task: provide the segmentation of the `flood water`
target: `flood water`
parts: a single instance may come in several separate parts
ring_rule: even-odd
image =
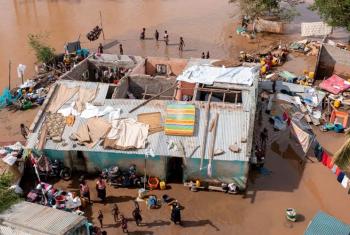
[[[269,41],[275,36],[271,36],[250,42],[245,38],[235,36],[235,24],[240,18],[239,10],[237,5],[228,3],[228,0],[100,0],[96,1],[90,0],[0,0],[0,27],[1,31],[0,44],[0,89],[8,85],[8,70],[9,59],[12,63],[11,82],[12,87],[21,83],[17,77],[16,68],[20,62],[28,66],[24,78],[30,78],[33,72],[35,59],[33,53],[27,44],[27,35],[31,33],[36,34],[48,34],[47,42],[59,52],[63,52],[63,46],[65,42],[77,40],[79,36],[83,47],[95,50],[99,42],[105,44],[117,40],[124,45],[124,54],[178,57],[200,57],[202,52],[210,51],[211,58],[220,58],[237,57],[239,50],[257,48],[264,41]],[[305,6],[298,7],[302,13],[289,27],[289,33],[283,37],[290,37],[297,32],[302,19],[318,20],[318,16],[307,10]],[[138,39],[142,27],[146,27],[146,37],[153,37],[155,28],[160,32],[162,38],[165,30],[169,30],[170,44],[167,48],[162,41],[148,40],[142,41]],[[102,20],[105,36],[105,41],[102,37],[97,41],[90,43],[85,36],[92,28],[100,23],[100,10],[102,14]],[[179,53],[177,45],[180,36],[183,36],[186,45],[183,53]],[[106,52],[118,53],[118,47],[116,46]]]

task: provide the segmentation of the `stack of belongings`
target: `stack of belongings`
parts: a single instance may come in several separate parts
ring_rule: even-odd
[[[165,134],[167,135],[184,136],[193,136],[194,132],[195,124],[195,106],[191,104],[171,104],[167,105],[167,115],[165,123]]]

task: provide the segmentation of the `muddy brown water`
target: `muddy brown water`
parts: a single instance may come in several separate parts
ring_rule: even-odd
[[[123,44],[125,54],[161,56],[180,57],[200,57],[202,52],[210,51],[211,58],[221,58],[236,57],[241,50],[255,50],[265,44],[291,39],[299,34],[301,21],[315,21],[319,19],[317,15],[307,9],[307,4],[298,5],[300,15],[288,26],[286,35],[266,35],[251,41],[235,34],[236,25],[240,17],[238,6],[225,0],[173,0],[169,1],[157,0],[101,0],[97,1],[85,0],[1,0],[0,15],[0,27],[1,31],[0,44],[0,89],[8,85],[8,61],[12,60],[12,86],[18,85],[21,80],[17,78],[16,69],[19,63],[26,64],[27,68],[24,78],[30,78],[34,70],[34,55],[27,44],[27,34],[32,33],[48,34],[47,42],[59,52],[63,50],[64,42],[73,41],[80,37],[83,47],[95,50],[98,43],[106,44],[116,40]],[[88,42],[85,36],[95,25],[99,24],[99,11],[101,11],[106,40],[100,39],[93,43]],[[156,28],[160,33],[160,37],[163,38],[164,30],[168,30],[170,38],[170,46],[166,47],[162,41],[147,40],[143,41],[138,40],[142,27],[146,27],[146,38],[152,38]],[[184,37],[186,46],[184,53],[179,53],[177,45],[180,36]],[[116,46],[106,52],[119,52],[118,47]]]

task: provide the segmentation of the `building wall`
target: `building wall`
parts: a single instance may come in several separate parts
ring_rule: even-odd
[[[107,152],[84,152],[80,155],[77,151],[69,151],[45,150],[45,154],[51,159],[58,159],[64,162],[64,164],[74,170],[83,171],[90,173],[95,173],[104,169],[117,165],[122,169],[128,169],[131,164],[135,164],[138,175],[143,175],[144,173],[145,160],[144,155],[128,154],[123,154]],[[212,175],[210,178],[207,173],[208,160],[204,160],[203,168],[200,172],[200,159],[186,159],[186,162],[183,173],[183,181],[197,180],[215,183],[225,182],[226,183],[230,183],[239,181],[243,182],[243,187],[245,187],[249,167],[248,162],[238,161],[224,161],[216,160],[212,161]],[[156,176],[162,180],[166,180],[167,164],[168,158],[163,156],[157,156],[153,158],[149,157],[147,160],[147,175],[152,176]]]
[[[172,77],[166,77],[160,76],[152,77],[148,75],[132,75],[134,76],[129,76],[129,91],[135,95],[135,97],[139,99],[143,97],[143,93],[145,92],[147,86],[147,94],[158,94],[158,93],[167,89],[172,86],[176,82],[176,78]],[[162,95],[166,96],[173,96],[175,88],[174,88]],[[146,97],[149,98],[151,97]]]
[[[159,64],[164,64],[169,65],[171,70],[174,75],[178,76],[183,71],[186,66],[188,62],[189,61],[185,59],[167,58],[161,58],[153,57],[149,57],[147,58],[146,67],[146,74],[150,75],[154,75],[156,71],[156,65]]]
[[[60,77],[60,79],[69,80],[82,80],[82,74],[87,71],[89,70],[88,62],[89,64],[88,59],[85,59],[76,66],[73,68],[68,72],[64,74]]]
[[[118,165],[122,169],[128,169],[130,165],[134,164],[136,165],[137,173],[142,176],[144,173],[145,160],[144,155],[130,154],[124,154],[109,152],[83,152],[79,155],[77,151],[67,151],[49,150],[45,150],[45,154],[51,159],[58,159],[64,162],[64,164],[74,170],[83,171],[90,173],[95,173],[103,169]],[[166,179],[166,157],[155,156],[157,157],[149,157],[146,164],[147,166],[147,175],[151,176],[155,176],[161,179]]]
[[[204,169],[200,170],[200,159],[187,159],[186,164],[184,171],[184,181],[193,180],[191,181],[197,180],[209,182],[220,182],[231,183],[239,181],[243,181],[243,185],[245,188],[248,174],[249,166],[248,162],[238,161],[230,161],[212,160],[212,175],[210,178],[208,175],[208,166],[209,160],[205,159],[203,162],[203,168]]]
[[[340,75],[341,77],[348,78],[350,77],[350,52],[336,47],[325,45],[323,46],[322,47],[320,54],[319,52],[318,64],[316,68],[316,78],[318,79],[322,79],[327,78],[334,74]]]

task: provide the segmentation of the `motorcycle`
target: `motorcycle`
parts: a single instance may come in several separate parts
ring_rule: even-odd
[[[136,166],[132,164],[127,172],[122,172],[117,165],[108,169],[103,170],[102,174],[101,174],[104,179],[111,185],[115,187],[141,187],[142,183],[141,178],[136,175]]]
[[[47,157],[43,156],[40,156],[36,161],[36,163],[38,171],[39,176],[47,181],[48,178],[51,177],[57,178],[59,177],[64,180],[67,181],[71,179],[71,169],[68,167],[64,166],[64,164],[60,161],[56,159],[57,160],[50,161]]]

